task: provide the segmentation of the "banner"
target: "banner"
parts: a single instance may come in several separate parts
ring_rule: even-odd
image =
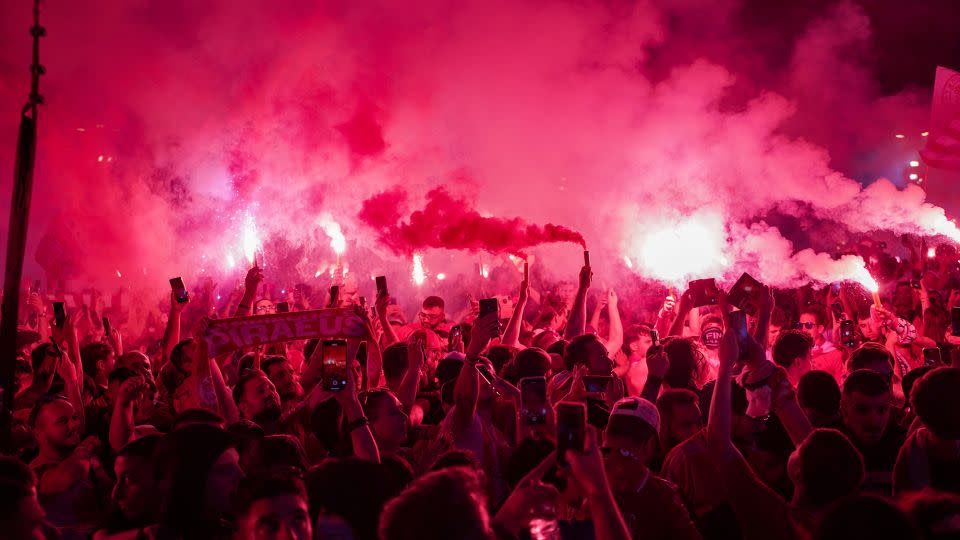
[[[931,111],[931,122],[926,147],[920,151],[921,157],[928,166],[949,170],[960,170],[960,73],[944,67],[937,67]]]
[[[315,338],[324,339],[339,338],[353,341],[366,340],[372,341],[367,320],[352,308],[337,308],[212,320],[204,337],[208,345],[209,355],[213,357],[242,348],[266,344]]]

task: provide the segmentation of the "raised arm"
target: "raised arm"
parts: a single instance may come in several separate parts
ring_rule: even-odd
[[[253,315],[253,304],[256,299],[256,295],[260,284],[264,278],[262,270],[257,266],[250,268],[246,276],[244,284],[244,291],[234,316],[237,317],[249,316]]]
[[[677,313],[669,329],[668,336],[682,336],[684,323],[692,309],[692,299],[689,289],[683,293],[677,306]]]
[[[357,394],[358,385],[357,381],[361,368],[358,361],[352,360],[349,365],[347,372],[348,384],[340,391],[335,393],[335,397],[343,409],[347,427],[353,448],[355,457],[376,463],[380,463],[380,458],[378,446],[369,426],[369,421],[365,416]]]
[[[775,306],[775,300],[771,289],[768,286],[761,296],[762,302],[758,309],[757,319],[757,325],[754,334],[754,338],[764,350],[767,350],[769,326],[773,310]]]
[[[409,414],[415,403],[419,385],[420,377],[424,361],[423,343],[419,340],[407,344],[407,350],[408,366],[397,392],[397,397],[403,405],[405,411]]]
[[[607,297],[607,304],[609,323],[609,334],[606,343],[606,348],[609,355],[613,356],[620,350],[623,344],[624,335],[623,326],[618,307],[618,298],[615,291],[611,288],[606,291]]]
[[[129,378],[122,383],[118,391],[110,422],[109,433],[109,443],[112,450],[116,453],[131,440],[135,429],[134,410],[134,404],[147,386],[140,376]]]
[[[456,433],[461,433],[472,425],[476,410],[479,397],[479,373],[475,367],[476,361],[493,337],[499,335],[499,321],[496,313],[490,313],[476,320],[473,326],[470,342],[467,351],[467,359],[456,381],[454,391],[454,398],[455,406],[453,420],[453,428]]]
[[[519,340],[523,319],[523,314],[525,310],[529,295],[529,285],[527,279],[521,282],[517,304],[504,332],[501,344],[512,347],[519,347]]]
[[[169,361],[172,350],[180,340],[181,330],[181,315],[184,308],[189,301],[184,303],[179,303],[176,298],[175,294],[171,292],[170,297],[170,307],[169,314],[162,342],[162,353],[161,366],[165,364]]]
[[[632,536],[617,505],[608,481],[598,442],[595,428],[588,427],[584,450],[582,454],[573,450],[567,450],[566,458],[572,473],[586,493],[592,517],[595,539],[600,540],[629,540]]]
[[[585,333],[586,321],[586,296],[589,290],[592,280],[592,269],[588,266],[583,266],[580,271],[578,288],[568,320],[564,335],[565,339],[569,339]]]
[[[386,347],[399,341],[399,339],[394,330],[387,317],[387,310],[391,297],[387,294],[379,294],[376,300],[375,309],[377,318],[383,332],[382,341],[382,345]]]

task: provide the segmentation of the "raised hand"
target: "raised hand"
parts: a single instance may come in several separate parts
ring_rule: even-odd
[[[592,283],[593,274],[592,270],[590,266],[582,266],[579,276],[579,286],[581,290],[589,289]]]
[[[579,484],[585,489],[588,494],[594,496],[608,490],[607,478],[603,460],[598,443],[598,436],[595,427],[588,426],[585,441],[584,453],[573,450],[567,450],[565,456],[571,472]]]
[[[147,383],[139,376],[129,378],[123,382],[118,390],[117,397],[117,406],[124,407],[136,402],[140,399],[143,393],[147,388]]]
[[[473,325],[469,347],[467,353],[467,357],[475,357],[481,354],[492,339],[500,336],[500,322],[497,313],[490,313],[476,320]]]

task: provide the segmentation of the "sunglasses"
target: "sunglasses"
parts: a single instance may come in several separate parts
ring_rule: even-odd
[[[819,325],[816,323],[807,322],[805,323],[798,323],[797,327],[799,328],[806,329],[810,330],[814,328]]]

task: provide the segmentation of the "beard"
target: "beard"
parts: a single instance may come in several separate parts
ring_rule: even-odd
[[[266,423],[272,423],[278,421],[281,416],[281,408],[279,404],[272,401],[265,406],[266,407],[251,419],[256,423],[262,426]]]

